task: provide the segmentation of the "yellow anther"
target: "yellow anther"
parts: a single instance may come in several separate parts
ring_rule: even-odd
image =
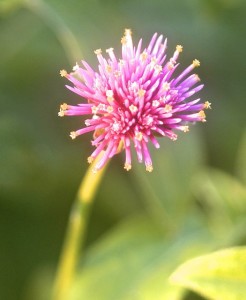
[[[98,107],[96,106],[92,106],[92,108],[91,109],[93,114],[96,114],[98,111]]]
[[[208,101],[207,100],[204,104],[204,108],[207,109],[211,109],[211,103]]]
[[[73,140],[74,139],[78,136],[77,132],[73,131],[74,132],[70,132],[70,136]]]
[[[138,108],[132,104],[132,105],[129,106],[129,108],[132,113],[137,112]]]
[[[109,73],[113,72],[112,71],[112,67],[109,65],[106,66],[106,71]]]
[[[170,88],[170,83],[166,82],[164,82],[163,85],[164,86],[162,86],[164,91],[168,91]]]
[[[60,73],[61,77],[66,77],[67,75],[67,71],[63,69],[64,70],[60,70]]]
[[[164,112],[171,112],[172,110],[172,106],[168,104],[166,104],[164,108]]]
[[[120,77],[121,73],[121,72],[116,70],[117,71],[114,71],[115,78],[116,77]]]
[[[154,107],[158,107],[160,104],[161,103],[157,100],[153,100],[152,103],[153,108]]]
[[[141,132],[137,132],[135,135],[135,138],[139,141],[141,141],[143,137],[143,134]]]
[[[181,53],[183,50],[183,46],[179,45],[177,45],[176,48],[177,51]]]
[[[111,102],[114,100],[113,94],[113,91],[111,90],[107,90],[106,93],[107,99],[110,103]]]
[[[64,103],[60,105],[60,109],[64,111],[68,109],[68,105],[65,103]]]
[[[148,172],[152,172],[153,171],[153,167],[152,164],[147,164],[146,167],[146,171]]]
[[[114,112],[112,111],[114,110],[112,106],[108,106],[107,108],[107,112],[110,113]]]
[[[125,163],[124,168],[126,171],[132,170],[130,169],[132,168],[131,164]]]
[[[87,160],[90,165],[93,161],[95,159],[91,156],[90,155],[87,159]]]
[[[139,97],[143,97],[145,94],[147,92],[143,89],[139,89],[138,94]]]
[[[157,72],[160,73],[162,70],[162,66],[160,65],[155,65],[155,67],[154,67]]]
[[[148,53],[145,51],[140,54],[140,58],[143,62],[144,61],[148,58]]]
[[[132,33],[131,29],[125,29],[124,34],[125,36],[129,35],[128,36],[130,35],[131,37]]]
[[[189,131],[189,126],[183,126],[181,130],[186,133],[187,132]]]
[[[121,41],[122,45],[126,45],[127,44],[127,40],[126,36],[123,36],[121,39]]]
[[[114,48],[108,48],[107,50],[106,48],[106,53],[108,53],[113,52]]]
[[[204,111],[202,109],[198,114],[198,115],[201,119],[202,122],[206,122],[206,115]]]
[[[93,52],[97,55],[101,55],[102,54],[102,50],[101,49],[97,49]]]
[[[65,114],[64,110],[60,110],[58,113],[59,118],[60,117],[64,117],[65,115]]]
[[[194,67],[196,67],[200,66],[200,61],[196,59],[195,60],[194,59],[192,63]]]

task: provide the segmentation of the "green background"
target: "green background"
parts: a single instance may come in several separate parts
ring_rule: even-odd
[[[58,107],[62,102],[75,103],[81,100],[63,87],[68,82],[59,76],[60,68],[70,70],[76,62],[83,58],[96,68],[97,64],[94,49],[114,47],[116,53],[120,53],[120,40],[125,28],[132,28],[135,43],[142,37],[146,46],[154,31],[163,34],[168,38],[168,54],[172,55],[176,45],[181,44],[184,48],[180,60],[183,69],[195,58],[201,60],[201,67],[196,70],[205,86],[200,93],[203,100],[212,102],[212,110],[207,111],[207,122],[191,128],[189,134],[180,134],[178,141],[162,140],[160,150],[151,149],[154,167],[153,174],[146,174],[143,166],[134,161],[132,172],[123,171],[124,156],[120,154],[112,160],[95,201],[90,221],[86,245],[89,254],[91,245],[95,245],[122,222],[141,217],[144,223],[151,220],[166,232],[160,236],[167,242],[170,237],[180,234],[183,238],[191,232],[189,228],[200,228],[211,233],[215,242],[207,249],[214,249],[226,245],[244,244],[246,240],[242,227],[245,217],[245,149],[243,139],[246,126],[245,112],[246,108],[246,58],[246,2],[242,0],[179,0],[137,0],[94,0],[0,1],[0,7],[0,187],[0,299],[46,299],[44,290],[49,289],[58,259],[71,204],[87,167],[87,158],[93,150],[89,143],[91,138],[88,134],[72,142],[68,135],[70,131],[80,127],[79,118],[57,118]],[[139,235],[135,221],[129,221],[131,225],[125,232],[135,231]],[[155,230],[151,230],[145,241],[153,242]],[[193,253],[205,253],[208,245],[199,245],[200,250]],[[123,299],[155,299],[146,297]],[[97,296],[84,299],[97,300]],[[180,256],[179,263],[184,260]]]

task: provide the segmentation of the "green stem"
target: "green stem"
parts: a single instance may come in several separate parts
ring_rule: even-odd
[[[73,281],[79,253],[80,249],[83,244],[85,237],[87,224],[91,206],[96,192],[101,181],[106,168],[106,166],[101,170],[96,173],[97,174],[93,173],[93,169],[95,165],[105,152],[102,152],[97,158],[90,166],[80,186],[73,206],[70,214],[68,226],[66,235],[58,267],[54,285],[53,296],[52,300],[67,300],[72,282]]]

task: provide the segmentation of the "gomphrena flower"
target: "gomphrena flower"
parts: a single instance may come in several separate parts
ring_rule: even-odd
[[[182,46],[178,45],[172,57],[167,61],[166,54],[167,40],[161,35],[154,34],[147,48],[142,49],[142,39],[134,48],[131,35],[131,30],[126,29],[122,40],[122,58],[117,60],[112,47],[106,50],[108,58],[103,57],[101,49],[95,51],[99,62],[98,71],[94,71],[84,60],[81,66],[77,64],[69,75],[65,70],[60,71],[61,76],[65,77],[74,85],[66,87],[88,101],[74,106],[63,103],[60,108],[59,116],[76,116],[88,115],[84,127],[70,133],[71,139],[88,132],[94,132],[92,144],[96,149],[88,159],[89,164],[104,150],[104,155],[95,168],[95,172],[102,168],[108,160],[124,148],[125,154],[125,163],[124,167],[127,171],[131,169],[131,145],[134,146],[139,162],[144,161],[147,171],[151,172],[153,168],[148,145],[150,141],[156,148],[160,148],[156,137],[167,137],[173,140],[177,140],[177,135],[174,131],[179,130],[185,132],[189,131],[188,122],[206,122],[204,109],[210,108],[210,102],[199,103],[200,99],[191,99],[191,97],[203,88],[203,84],[198,84],[200,80],[197,74],[191,74],[194,68],[200,65],[199,61],[195,59],[185,70],[178,75],[174,75],[178,65],[177,60],[182,50]]]

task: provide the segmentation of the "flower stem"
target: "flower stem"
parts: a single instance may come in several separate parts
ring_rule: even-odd
[[[101,152],[100,154],[90,166],[81,183],[73,206],[70,215],[65,239],[60,259],[54,284],[53,295],[53,300],[67,300],[72,282],[73,280],[77,263],[80,249],[85,239],[86,229],[91,206],[96,192],[100,183],[106,168],[106,166],[95,174],[92,170],[105,152]]]

